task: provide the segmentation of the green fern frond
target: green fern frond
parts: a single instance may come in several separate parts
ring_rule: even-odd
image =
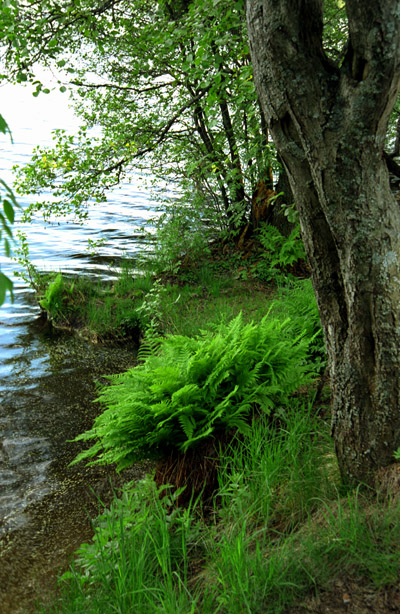
[[[178,419],[187,440],[191,440],[196,426],[196,423],[193,417],[190,416],[185,414],[181,414]]]
[[[140,346],[138,351],[137,356],[138,361],[142,361],[144,362],[152,355],[157,354],[160,350],[163,341],[162,337],[149,336],[144,338]]]

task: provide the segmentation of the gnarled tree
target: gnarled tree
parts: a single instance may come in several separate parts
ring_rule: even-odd
[[[323,0],[247,0],[247,20],[254,75],[260,101],[279,154],[287,171],[296,202],[327,346],[333,394],[333,434],[342,475],[352,481],[362,480],[372,485],[376,469],[392,463],[394,450],[400,445],[400,210],[391,192],[383,149],[389,116],[398,92],[400,77],[400,2],[396,0],[347,0],[348,40],[342,59],[329,57],[323,44]]]

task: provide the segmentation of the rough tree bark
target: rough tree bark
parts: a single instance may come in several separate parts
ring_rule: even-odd
[[[333,393],[333,433],[341,473],[345,479],[373,484],[376,470],[391,463],[394,451],[400,444],[400,210],[391,193],[387,168],[382,154],[388,118],[398,92],[400,76],[400,0],[346,0],[349,34],[346,56],[340,68],[325,55],[322,44],[323,18],[323,0],[247,0],[247,21],[255,80],[260,100],[279,154],[287,171],[297,206],[327,347]]]

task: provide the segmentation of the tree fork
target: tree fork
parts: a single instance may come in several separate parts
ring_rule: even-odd
[[[372,3],[350,0],[346,2],[349,30],[348,52],[341,68],[325,55],[322,44],[323,22],[323,0],[247,0],[247,20],[255,82],[262,107],[278,151],[287,172],[298,210],[327,347],[333,394],[332,428],[340,469],[344,480],[374,484],[375,470],[392,463],[394,450],[400,446],[400,210],[391,193],[383,149],[387,122],[398,91],[400,78],[400,1],[378,0]]]

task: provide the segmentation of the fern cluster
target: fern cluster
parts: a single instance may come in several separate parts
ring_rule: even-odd
[[[276,227],[265,223],[260,225],[258,232],[258,239],[264,250],[262,258],[254,266],[253,272],[260,278],[266,281],[280,277],[282,271],[300,260],[304,260],[306,258],[303,243],[300,236],[300,227],[298,223],[288,237],[283,236]]]
[[[150,353],[143,363],[122,374],[110,376],[111,384],[102,388],[99,399],[107,409],[95,420],[93,428],[79,436],[78,440],[97,440],[90,449],[80,454],[74,462],[89,458],[93,464],[117,463],[120,469],[144,458],[157,458],[169,452],[174,447],[184,451],[197,444],[217,431],[227,431],[234,428],[244,433],[248,431],[248,418],[256,408],[268,413],[287,399],[289,394],[311,378],[306,358],[309,341],[302,334],[293,339],[289,319],[283,322],[266,315],[259,324],[244,324],[240,315],[227,326],[221,326],[215,333],[205,332],[195,338],[172,336],[162,340],[156,354]]]

